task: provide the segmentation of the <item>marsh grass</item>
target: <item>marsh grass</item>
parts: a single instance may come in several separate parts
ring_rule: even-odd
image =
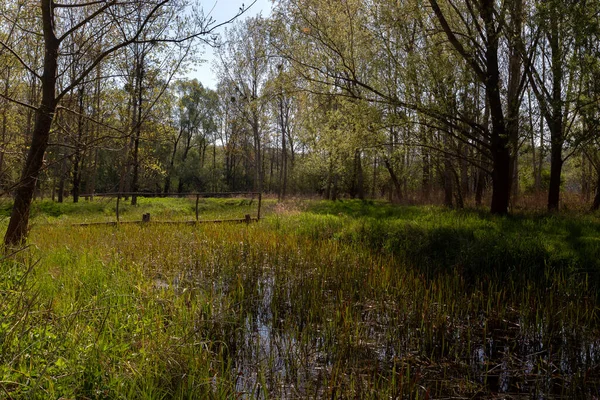
[[[92,200],[82,200],[78,203],[58,203],[48,200],[34,201],[32,205],[31,217],[32,225],[87,223],[94,222],[116,222],[116,199],[107,197],[97,197]],[[121,199],[119,206],[120,221],[141,221],[143,214],[150,213],[153,221],[195,221],[195,197],[169,198],[154,198],[138,197],[138,203],[135,207],[130,204],[130,199]],[[257,214],[258,198],[232,197],[230,198],[201,198],[198,205],[200,220],[237,219],[243,219],[246,214],[251,214],[254,218]],[[0,220],[8,221],[13,203],[5,200],[0,206]],[[263,202],[265,207],[272,207],[274,203],[268,199]]]
[[[152,399],[177,398],[473,398],[593,398],[600,389],[600,362],[598,326],[598,218],[593,215],[521,215],[503,219],[475,211],[458,212],[426,207],[395,207],[385,204],[347,201],[334,203],[298,201],[276,206],[269,202],[267,219],[259,224],[244,225],[72,227],[65,223],[35,226],[31,233],[31,248],[0,264],[2,366],[0,391],[6,398],[129,398]],[[161,199],[154,203],[140,205],[159,215],[161,206],[189,218],[193,212],[181,199]],[[206,213],[232,212],[238,205],[215,202]],[[81,213],[70,212],[53,217],[65,222],[78,220]],[[96,218],[95,210],[83,218]]]

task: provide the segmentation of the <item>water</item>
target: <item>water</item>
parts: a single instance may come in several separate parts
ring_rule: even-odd
[[[169,282],[157,279],[156,290],[164,290],[171,286],[179,293],[186,289],[211,293],[212,305],[223,316],[228,315],[231,327],[213,334],[209,339],[222,341],[228,350],[229,374],[237,398],[363,398],[383,393],[389,398],[411,398],[418,394],[433,397],[481,397],[555,399],[566,398],[595,398],[600,395],[600,338],[587,328],[574,329],[564,326],[548,330],[549,323],[528,324],[515,312],[514,320],[496,321],[482,313],[474,315],[462,313],[458,318],[425,321],[417,304],[407,302],[405,297],[390,295],[384,300],[337,292],[335,282],[319,282],[319,286],[327,288],[317,296],[322,302],[317,309],[309,304],[318,273],[308,270],[292,275],[266,267],[258,269],[240,269],[236,276],[208,277],[193,269],[181,274]],[[235,304],[228,297],[239,289],[242,285],[244,296]],[[202,321],[196,328],[198,332],[210,330],[211,321]],[[446,306],[438,303],[431,312],[441,314]],[[298,306],[308,301],[306,309]],[[434,323],[433,330],[425,325]]]

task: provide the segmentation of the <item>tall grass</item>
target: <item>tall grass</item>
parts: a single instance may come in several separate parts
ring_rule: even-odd
[[[7,398],[366,398],[413,398],[521,396],[544,398],[585,398],[597,395],[600,385],[597,286],[598,221],[594,215],[492,217],[485,214],[345,201],[336,203],[288,203],[280,207],[269,206],[270,213],[264,223],[247,225],[72,227],[66,224],[42,225],[33,228],[30,249],[1,264],[2,323],[0,331],[2,350],[0,392]],[[79,220],[76,212],[61,218],[69,222]]]
[[[113,198],[96,197],[92,200],[82,200],[78,203],[58,203],[48,200],[34,201],[32,205],[31,217],[33,225],[86,223],[95,222],[116,222],[117,199]],[[196,197],[166,198],[154,198],[138,197],[136,206],[132,206],[129,199],[121,199],[119,203],[119,215],[121,221],[141,221],[143,213],[151,213],[152,220],[161,221],[195,221]],[[234,197],[230,198],[203,198],[198,201],[199,220],[232,219],[242,219],[247,213],[255,217],[257,213],[258,199],[252,198]],[[12,208],[12,202],[4,202],[0,207],[0,219],[7,220]],[[273,201],[265,200],[265,207],[272,206]]]

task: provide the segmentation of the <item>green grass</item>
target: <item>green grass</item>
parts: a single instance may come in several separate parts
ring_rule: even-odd
[[[594,214],[492,216],[476,211],[457,212],[433,207],[396,207],[384,203],[291,201],[283,204],[265,203],[266,219],[258,224],[234,224],[189,226],[151,225],[71,227],[69,223],[105,218],[106,207],[91,203],[38,207],[37,221],[61,221],[53,225],[39,223],[32,228],[29,248],[2,263],[0,269],[0,366],[0,398],[180,399],[205,398],[388,398],[493,397],[590,398],[600,390],[598,311],[600,220]],[[194,219],[193,203],[183,199],[142,199],[139,206],[125,211],[133,216],[143,210],[162,218]],[[203,214],[221,218],[247,207],[231,200],[207,200]]]
[[[59,203],[49,200],[35,201],[32,206],[31,219],[33,225],[48,224],[65,224],[99,222],[116,222],[116,198],[106,198],[96,197],[93,201],[81,199],[79,203],[66,202]],[[120,221],[141,221],[143,214],[150,213],[153,221],[172,221],[195,220],[196,198],[151,198],[139,197],[137,206],[132,206],[130,199],[121,199],[119,206]],[[242,219],[247,214],[256,217],[258,207],[258,199],[246,198],[208,198],[198,200],[199,220],[232,219]],[[7,221],[13,203],[6,201],[0,207],[0,219]],[[270,201],[265,201],[267,208]]]

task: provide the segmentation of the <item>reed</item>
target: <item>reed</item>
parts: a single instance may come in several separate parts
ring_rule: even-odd
[[[598,259],[599,221],[594,214],[528,215],[500,218],[475,211],[460,212],[428,207],[397,207],[381,203],[296,201],[279,205],[267,202],[267,218],[259,224],[242,225],[71,227],[72,222],[99,217],[100,211],[69,212],[55,216],[61,223],[34,226],[28,249],[1,263],[0,392],[6,398],[137,398],[141,399],[244,398],[385,398],[496,397],[583,398],[595,396],[600,388],[600,362],[598,326]],[[217,202],[206,205],[215,214],[239,205]],[[160,199],[144,207],[167,208],[177,199]],[[182,217],[193,216],[193,209],[183,206]]]

